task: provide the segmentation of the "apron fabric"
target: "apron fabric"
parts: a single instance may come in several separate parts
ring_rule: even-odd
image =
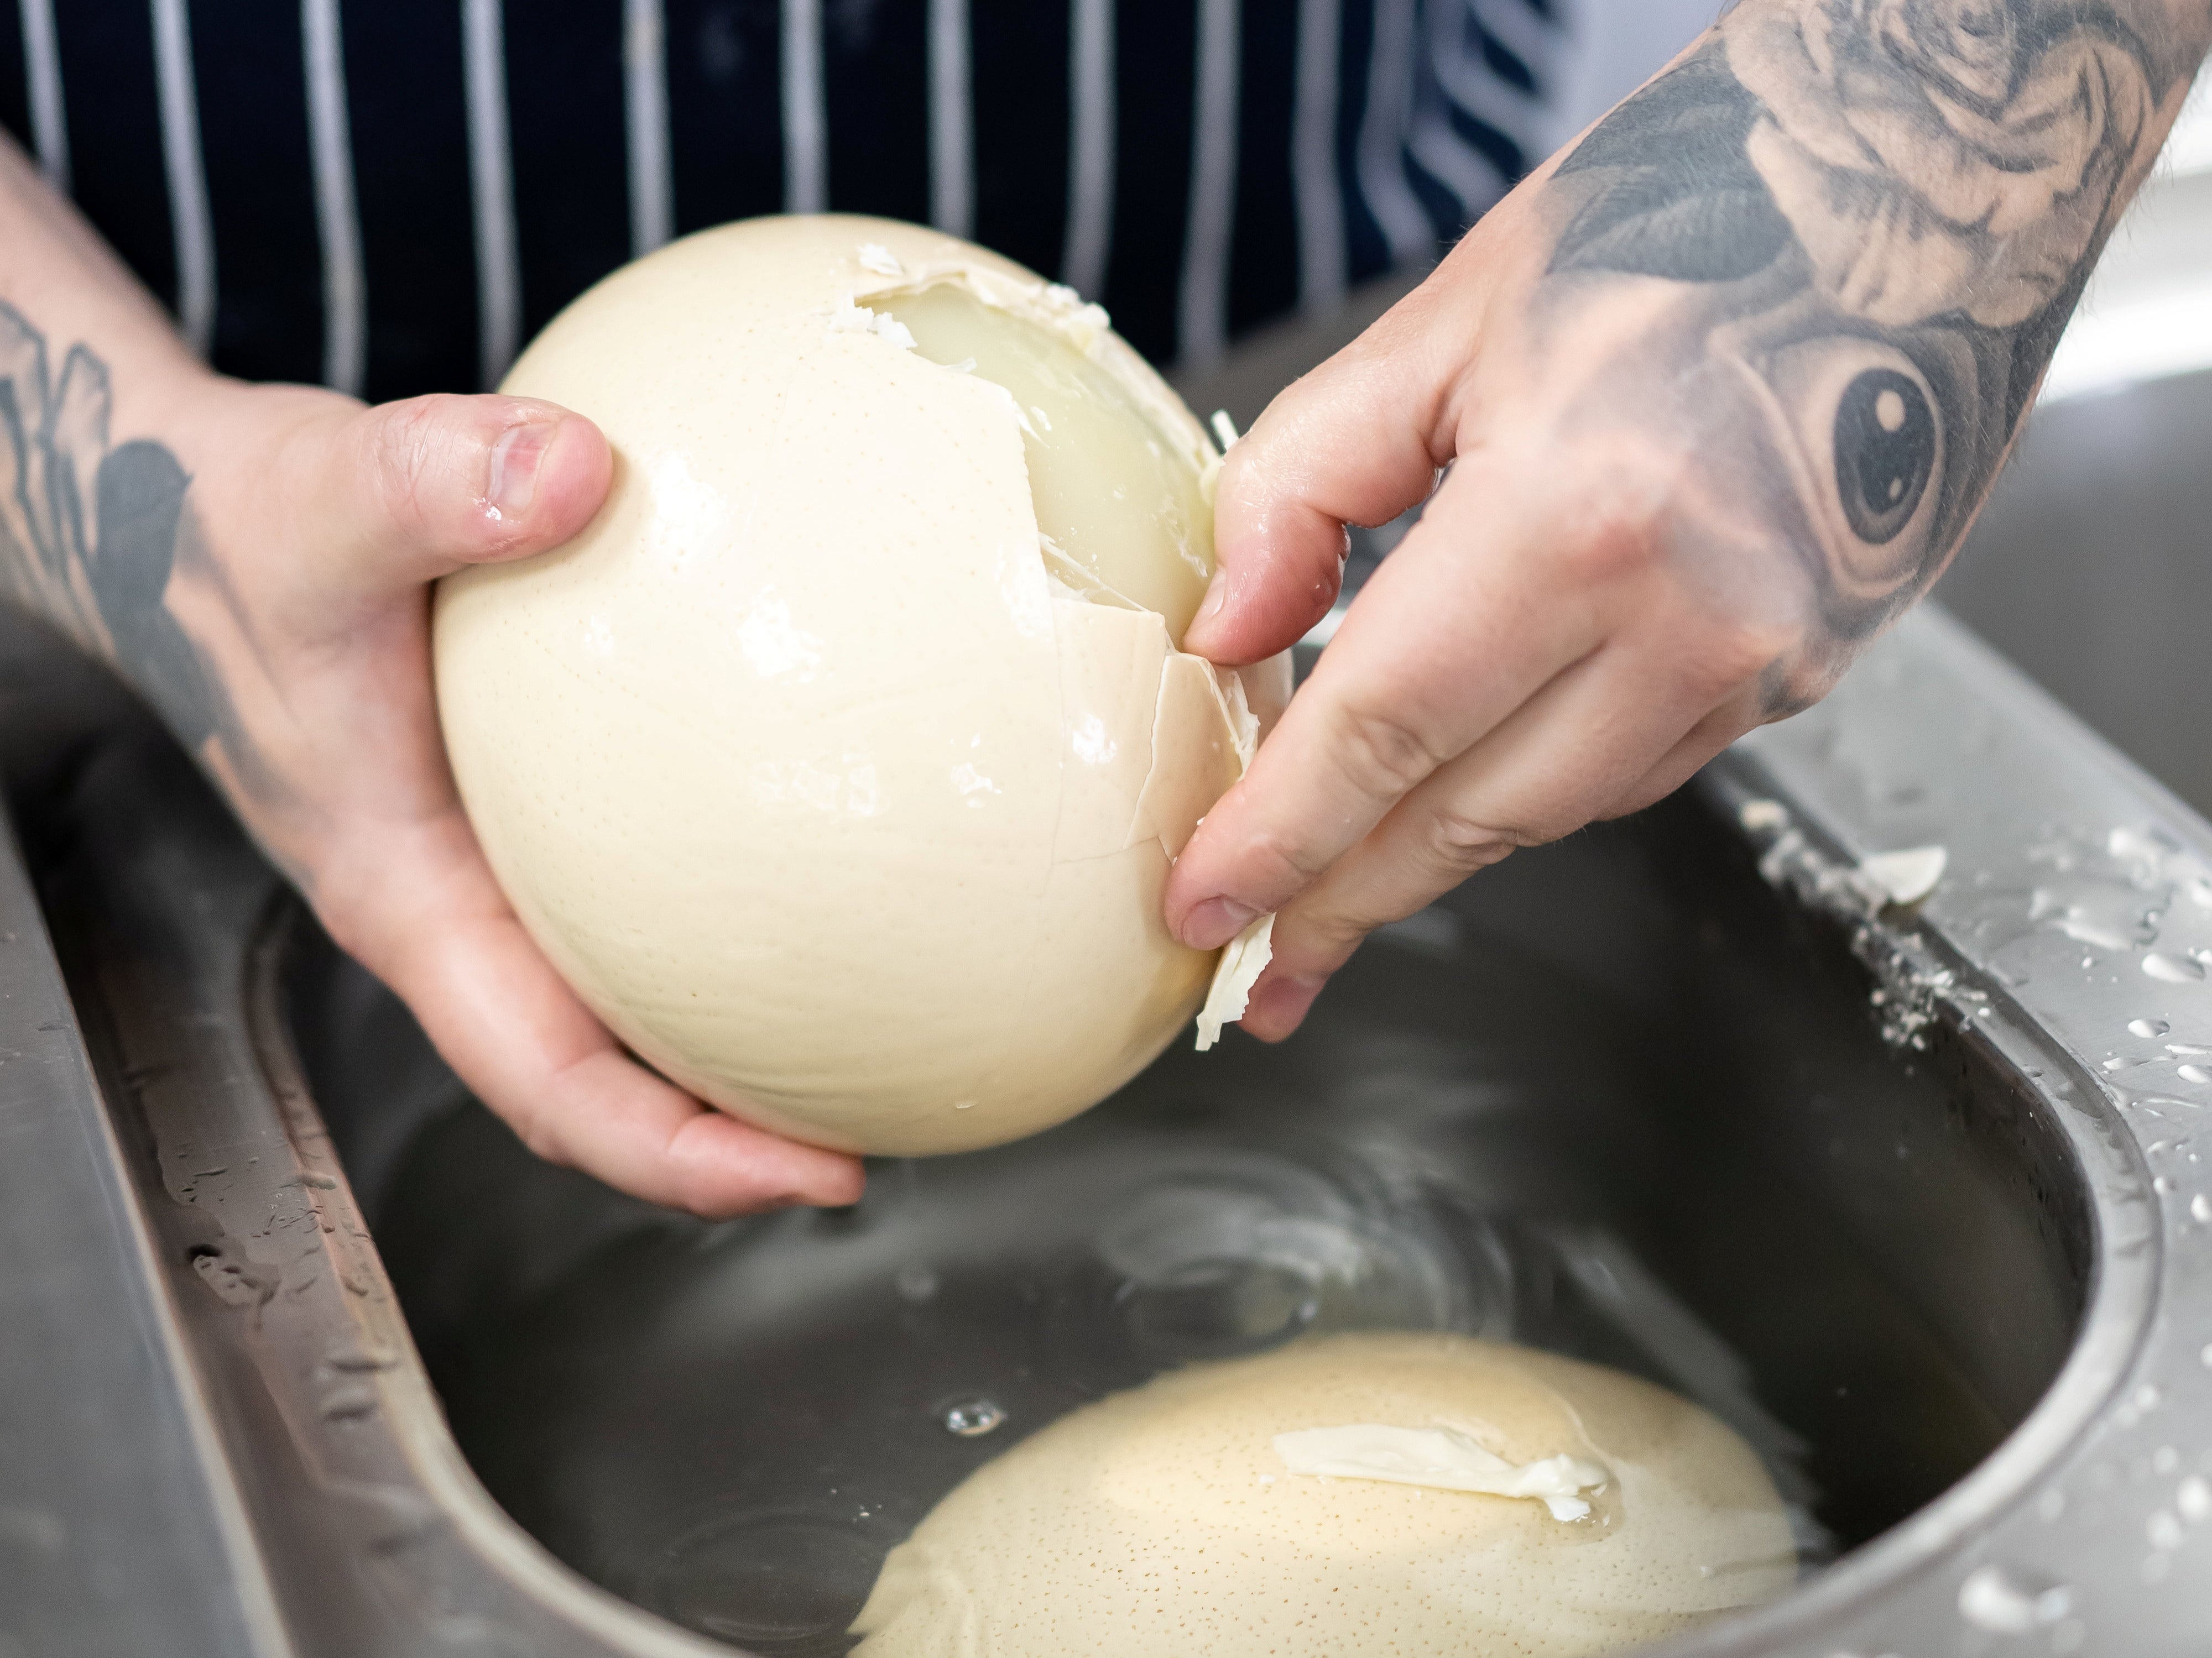
[[[0,119],[175,314],[187,338],[221,371],[252,379],[319,381],[375,399],[495,384],[520,344],[590,282],[672,236],[751,214],[831,209],[932,222],[994,247],[1103,302],[1129,340],[1155,361],[1202,364],[1249,329],[1297,310],[1334,307],[1349,285],[1446,246],[1558,139],[1553,84],[1571,30],[1555,0],[0,0]]]

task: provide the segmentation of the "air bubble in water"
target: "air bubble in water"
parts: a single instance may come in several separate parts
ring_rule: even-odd
[[[1006,1418],[1005,1408],[988,1398],[977,1397],[959,1400],[945,1407],[941,1420],[945,1430],[957,1436],[971,1439],[986,1436],[1002,1425]]]

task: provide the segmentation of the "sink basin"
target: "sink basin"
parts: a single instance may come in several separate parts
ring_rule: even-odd
[[[1701,1401],[1755,1445],[1791,1505],[1806,1570],[1793,1594],[1674,1644],[1680,1654],[1981,1653],[2018,1633],[2064,1652],[2190,1652],[2212,1607],[2196,1570],[2212,1420],[2212,1241],[2190,1127],[2212,1088],[2166,1044],[2212,1035],[2212,829],[1938,613],[1901,628],[1817,711],[1750,739],[1661,808],[1516,858],[1372,942],[1293,1042],[1173,1052],[1099,1111],[1032,1142],[963,1158],[880,1166],[858,1208],[709,1226],[661,1214],[533,1160],[461,1092],[395,1003],[325,943],[174,751],[112,692],[26,634],[3,639],[21,860],[0,860],[10,962],[9,1132],[44,1152],[0,1160],[0,1261],[48,1263],[9,1278],[3,1381],[62,1429],[0,1441],[0,1631],[39,1654],[833,1653],[885,1549],[970,1468],[1077,1404],[1190,1359],[1256,1351],[1306,1331],[1385,1325],[1504,1334],[1637,1370]],[[1851,878],[1860,855],[1936,841],[1950,849],[1944,881],[1917,909],[1878,907]],[[83,1538],[84,1571],[53,1570],[53,1539]]]
[[[768,1653],[836,1654],[886,1551],[977,1465],[1074,1406],[1188,1361],[1257,1351],[1313,1329],[1434,1327],[1522,1340],[1632,1370],[1698,1399],[1757,1445],[1797,1513],[1808,1565],[1884,1533],[1966,1475],[2047,1391],[2083,1318],[2095,1248],[2069,1139],[1973,1028],[1930,1023],[1895,1049],[1867,1013],[1870,981],[1836,923],[1800,912],[1758,875],[1756,853],[1710,795],[1526,856],[1372,943],[1291,1042],[1174,1049],[1103,1108],[1059,1130],[988,1154],[878,1165],[858,1208],[713,1226],[660,1216],[537,1163],[480,1108],[453,1095],[418,1094],[422,1124],[354,1186],[461,1448],[500,1506],[577,1572],[670,1619]],[[349,1025],[380,1000],[330,948],[295,925],[283,974],[307,1081],[349,1168],[358,1136],[392,1133],[390,1064],[428,1076],[392,1021]]]

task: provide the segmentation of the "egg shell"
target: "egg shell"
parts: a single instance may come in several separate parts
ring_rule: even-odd
[[[1250,1358],[1194,1366],[1074,1411],[984,1466],[951,1492],[890,1556],[857,1621],[855,1658],[1148,1658],[1161,1653],[1206,1653],[1218,1658],[1342,1658],[1422,1653],[1573,1658],[1643,1644],[1782,1594],[1795,1579],[1795,1556],[1784,1511],[1755,1454],[1731,1430],[1687,1401],[1634,1376],[1529,1349],[1432,1333],[1360,1333],[1310,1339]],[[1362,1423],[1457,1428],[1515,1464],[1568,1453],[1601,1464],[1608,1477],[1586,1520],[1555,1521],[1540,1501],[1371,1480],[1291,1474],[1273,1446],[1274,1434]]]
[[[1216,963],[1169,936],[1158,913],[1170,860],[1242,768],[1250,741],[1214,668],[1176,650],[1159,615],[1079,597],[1047,578],[1013,402],[992,382],[927,360],[871,319],[870,296],[945,280],[1065,337],[1135,388],[1158,432],[1211,482],[1218,461],[1199,424],[1091,307],[987,252],[914,225],[831,216],[756,220],[691,236],[613,274],[563,312],[520,359],[503,389],[576,408],[600,425],[616,455],[610,497],[584,533],[548,556],[451,576],[436,595],[434,653],[441,718],[465,806],[498,879],[531,934],[586,1003],[637,1054],[710,1103],[793,1137],[844,1150],[902,1155],[956,1151],[1020,1138],[1085,1109],[1139,1071],[1193,1017]]]

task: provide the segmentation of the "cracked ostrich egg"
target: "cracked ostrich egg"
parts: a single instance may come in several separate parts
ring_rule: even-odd
[[[1130,1078],[1200,1012],[1233,1017],[1266,948],[1262,937],[1217,957],[1182,948],[1159,916],[1168,866],[1212,803],[1240,775],[1288,671],[1225,673],[1178,647],[1212,574],[1211,497],[1219,459],[1201,426],[1091,305],[984,250],[913,225],[828,216],[755,220],[690,237],[616,272],[560,314],[518,361],[503,389],[579,410],[604,430],[617,456],[610,496],[582,534],[546,556],[449,577],[435,599],[438,708],[463,801],[492,867],[530,933],[587,1004],[632,1050],[710,1104],[790,1136],[839,1149],[907,1156],[1011,1141],[1077,1114]]]

